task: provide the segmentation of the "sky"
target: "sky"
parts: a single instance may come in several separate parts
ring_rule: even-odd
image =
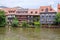
[[[57,7],[57,4],[60,3],[60,0],[0,0],[0,6],[1,6],[14,7],[19,6],[25,8],[35,8],[35,9],[40,7],[41,6],[50,6],[51,5],[56,11]]]

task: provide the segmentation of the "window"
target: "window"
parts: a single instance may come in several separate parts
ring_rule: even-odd
[[[60,9],[59,7],[58,9]]]
[[[9,13],[14,13],[16,11],[9,11]]]
[[[37,14],[37,11],[34,13]]]
[[[53,17],[55,17],[54,15]]]
[[[46,14],[46,16],[47,18],[49,14]]]
[[[33,13],[33,11],[30,12]]]
[[[25,11],[25,13],[28,13],[28,11]]]
[[[52,9],[49,10],[52,11]]]
[[[15,13],[28,13],[28,11],[18,11]]]
[[[44,17],[43,15],[42,17]]]
[[[43,11],[43,9],[40,10]]]
[[[48,17],[47,15],[46,17]]]
[[[51,17],[50,14],[49,17]]]

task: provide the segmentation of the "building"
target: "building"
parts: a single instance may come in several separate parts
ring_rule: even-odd
[[[58,4],[58,8],[57,12],[60,12],[60,4]]]
[[[53,24],[55,19],[56,13],[56,11],[50,6],[41,6],[39,12],[40,10],[40,23],[43,24]]]
[[[15,13],[16,9],[12,8],[2,8],[3,11],[5,11],[6,19],[7,24],[11,25],[12,22],[15,16]]]
[[[3,8],[2,11],[3,9],[6,13],[5,12],[7,22],[10,26],[15,16],[17,18],[20,24],[24,21],[29,22],[34,22],[34,19],[35,17],[38,22],[38,18],[36,17],[40,17],[39,14],[39,9],[27,9],[20,7],[16,7],[12,8]]]
[[[28,22],[27,23],[31,22],[40,21],[41,24],[53,24],[55,20],[56,12],[51,6],[41,6],[40,8],[36,9],[28,9],[20,7],[8,8],[3,8],[1,9],[5,11],[6,19],[8,24],[11,24],[15,16],[17,18],[20,24],[24,21]],[[58,12],[60,12],[60,4],[58,4]]]
[[[28,9],[18,8],[16,8],[16,12],[15,15],[17,19],[18,19],[20,23],[23,21],[27,21],[27,16],[28,18],[27,13],[28,15]]]
[[[32,20],[36,17],[41,17],[39,15],[39,9],[27,9],[21,8],[17,8],[16,10],[16,14],[15,15],[19,21],[19,23],[22,23],[23,21],[30,22],[34,22],[34,20]],[[36,18],[36,19],[37,19],[38,18]]]

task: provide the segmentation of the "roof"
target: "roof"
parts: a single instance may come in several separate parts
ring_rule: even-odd
[[[1,10],[5,11],[5,15],[12,14],[16,14],[14,13],[9,13],[9,11],[16,11],[16,9],[14,8],[2,8]]]
[[[27,9],[29,10],[25,9],[17,9],[21,7],[15,8],[2,8],[2,11],[3,9],[6,13],[6,15],[14,14],[17,15],[40,15],[41,11],[42,12],[46,12],[46,9],[48,9],[48,12],[57,12],[50,6],[42,6],[38,9]],[[16,13],[16,11],[23,11],[28,11],[28,13]],[[15,11],[14,13],[9,13],[9,11]],[[43,11],[42,10],[43,8]],[[32,13],[31,14],[31,12],[32,12]],[[36,12],[37,12],[37,13],[36,14]]]
[[[58,10],[56,11],[60,12],[60,4],[58,4]]]
[[[28,13],[17,13],[14,15],[39,15],[39,10],[37,9],[28,9],[28,11],[27,9]],[[38,11],[37,12],[37,13],[34,12]],[[31,13],[32,12],[34,13]]]
[[[29,15],[40,15],[39,12],[40,14],[39,9],[29,9],[28,12]],[[31,13],[32,12],[34,13]],[[38,13],[35,13],[36,12]]]
[[[41,6],[39,9],[40,12],[46,12],[46,9],[49,10],[47,12],[57,12],[50,6]]]

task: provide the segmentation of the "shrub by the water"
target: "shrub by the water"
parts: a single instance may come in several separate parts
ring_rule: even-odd
[[[4,27],[6,24],[6,20],[5,17],[6,19],[5,12],[0,10],[0,27]]]
[[[60,24],[60,13],[58,13],[56,14],[55,23],[56,25]]]
[[[23,21],[22,24],[23,29],[24,28],[29,27],[29,26],[26,21]]]
[[[14,20],[12,22],[11,26],[14,27],[18,27],[19,23],[17,19],[15,17]]]
[[[40,27],[40,22],[34,22],[34,26],[36,27]]]

